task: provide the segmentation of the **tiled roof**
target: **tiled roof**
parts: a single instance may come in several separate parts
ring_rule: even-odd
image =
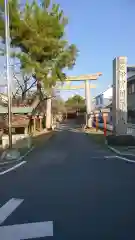
[[[135,71],[135,65],[128,65],[127,68],[127,72],[131,71]]]
[[[21,115],[13,115],[12,120],[12,127],[27,127],[29,123],[29,118],[27,116]],[[8,124],[8,118],[6,115],[4,118],[0,120],[0,128],[7,128]]]
[[[134,80],[135,80],[135,75],[132,76],[127,79],[128,82]]]

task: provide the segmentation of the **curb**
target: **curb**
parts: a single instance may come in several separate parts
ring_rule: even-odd
[[[19,159],[7,161],[0,162],[0,167],[10,164],[19,162],[27,156],[28,154],[34,150],[34,146],[32,146],[26,153],[18,158]]]
[[[31,152],[35,149],[36,149],[36,146],[32,146],[26,153],[18,158],[19,159],[13,160],[0,162],[0,167],[8,165],[8,164],[17,163],[21,161]],[[49,141],[53,136],[54,138],[55,132],[56,131],[51,132],[52,134],[47,138],[45,142]]]
[[[12,167],[8,168],[8,169],[1,172],[0,171],[0,176],[4,175],[5,174],[14,170],[24,164],[28,162],[24,160],[23,160],[27,155],[35,149],[35,148],[33,145],[25,154],[21,156],[16,160],[10,161],[11,162],[8,161],[4,162],[1,164],[0,165],[0,166],[4,166],[9,164],[12,163],[10,164],[15,163],[17,164]],[[48,140],[55,135],[53,134],[49,137],[50,138],[46,140]]]

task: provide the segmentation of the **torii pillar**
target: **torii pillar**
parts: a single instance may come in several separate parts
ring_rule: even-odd
[[[91,83],[90,85],[90,80],[97,80],[98,77],[102,75],[102,73],[98,73],[96,74],[87,76],[86,75],[84,80],[85,82],[85,91],[86,107],[86,126],[89,128],[93,127],[92,126],[92,119],[91,115],[92,111],[92,101],[90,87]]]
[[[92,122],[91,113],[92,109],[91,98],[90,83],[89,80],[86,80],[85,83],[85,92],[86,106],[86,125],[89,129],[90,128],[92,127]]]

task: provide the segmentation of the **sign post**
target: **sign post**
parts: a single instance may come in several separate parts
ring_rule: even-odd
[[[113,128],[117,136],[118,135],[127,134],[127,57],[123,56],[123,57],[122,56],[115,58],[113,61],[113,93],[112,112]]]

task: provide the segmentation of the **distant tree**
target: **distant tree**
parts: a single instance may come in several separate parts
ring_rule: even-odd
[[[57,97],[53,99],[52,102],[52,111],[56,114],[60,112],[63,113],[67,112],[66,111],[65,102],[64,101],[60,96],[55,96]]]
[[[85,103],[85,100],[82,96],[78,95],[74,95],[73,97],[69,98],[66,102],[66,106],[76,106],[83,105],[84,107]]]
[[[12,57],[18,59],[20,63],[20,69],[26,74],[31,74],[33,78],[37,83],[37,87],[39,94],[42,88],[47,89],[51,89],[56,83],[56,81],[64,82],[66,75],[64,71],[66,68],[70,69],[75,65],[75,61],[77,56],[77,47],[73,44],[69,45],[68,41],[66,40],[65,33],[65,28],[68,22],[63,12],[58,4],[51,4],[50,0],[45,0],[39,1],[34,0],[29,2],[27,1],[25,5],[21,5],[19,0],[10,0],[9,3],[10,27],[10,32],[12,52]],[[0,0],[0,29],[1,45],[3,46],[2,51],[4,48],[5,41],[4,10],[4,0]],[[28,84],[26,79],[25,86]],[[5,54],[4,50],[3,52]]]

